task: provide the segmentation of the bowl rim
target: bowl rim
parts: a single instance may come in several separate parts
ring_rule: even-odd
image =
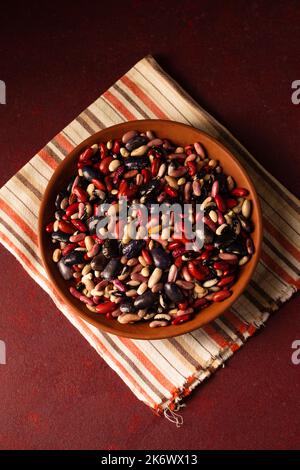
[[[78,144],[64,158],[61,163],[57,166],[48,182],[40,205],[38,217],[38,247],[44,269],[53,289],[57,295],[67,306],[76,315],[102,331],[108,333],[123,337],[139,340],[155,340],[166,339],[186,334],[204,326],[204,324],[196,326],[190,322],[186,322],[177,326],[178,331],[172,334],[168,334],[168,327],[164,328],[156,329],[156,336],[152,338],[151,333],[153,330],[149,327],[149,334],[140,335],[133,329],[132,333],[130,332],[116,330],[113,326],[114,323],[108,324],[104,324],[93,319],[83,310],[77,308],[58,286],[46,260],[45,249],[43,242],[44,221],[43,221],[49,195],[60,171],[61,164],[67,160],[72,160],[84,148],[90,144],[89,141],[99,135],[111,129],[114,131],[120,128],[124,130],[124,125],[130,124],[130,127],[140,123],[149,124],[150,130],[152,122],[179,126],[184,128],[191,129],[199,133],[199,138],[202,134],[229,155],[233,161],[239,168],[247,182],[247,186],[252,194],[252,199],[255,204],[258,222],[256,227],[257,233],[257,240],[254,253],[250,261],[251,264],[247,274],[244,279],[244,285],[237,292],[233,292],[231,296],[220,304],[224,307],[222,311],[212,316],[205,324],[212,322],[230,308],[235,301],[240,297],[247,287],[251,279],[259,261],[262,247],[263,227],[262,214],[260,200],[251,178],[245,168],[233,154],[232,151],[217,139],[206,132],[193,126],[176,121],[160,119],[142,119],[138,120],[127,121],[104,128],[96,132]]]

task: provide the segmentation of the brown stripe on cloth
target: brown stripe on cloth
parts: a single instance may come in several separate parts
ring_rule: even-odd
[[[91,110],[87,109],[82,113],[85,114],[91,121],[95,122],[94,123],[99,129],[100,130],[106,127],[104,123],[100,121],[100,120]]]
[[[21,204],[30,212],[35,219],[39,218],[38,217],[37,214],[32,211],[31,207],[28,206],[21,197],[17,194],[7,185],[6,186],[6,190],[10,192],[19,202]]]
[[[278,250],[266,236],[264,236],[263,239],[264,242],[277,256],[279,258],[293,271],[294,271],[297,276],[300,276],[300,272],[298,268],[288,259],[286,258],[282,252]]]
[[[89,125],[84,119],[82,116],[78,116],[76,119],[77,122],[91,135],[95,133],[94,129],[92,129]]]
[[[56,163],[60,164],[63,158],[63,157],[58,156],[49,146],[49,144],[47,144],[44,148],[44,149],[53,159]],[[51,143],[54,144],[53,140],[52,139]],[[63,151],[62,153],[64,154]]]
[[[199,368],[200,365],[198,361],[194,360],[196,359],[188,353],[185,348],[183,348],[176,338],[169,338],[168,341],[169,342],[171,343],[179,354],[189,361],[189,363],[193,365],[195,368]]]
[[[140,114],[145,118],[147,119],[149,118],[149,114],[144,111],[132,98],[118,85],[116,84],[112,87],[117,91],[118,91],[127,102]]]
[[[40,171],[30,160],[28,163],[43,179],[48,183],[48,180]]]
[[[0,218],[0,222],[10,233],[10,234],[14,236],[34,259],[41,265],[41,260],[39,256],[36,251],[34,251],[32,247],[28,244],[22,236],[13,229],[11,225],[6,222],[1,216]]]
[[[134,68],[135,72],[139,73],[143,78],[146,81],[165,99],[170,105],[171,106],[182,116],[184,122],[188,123],[188,124],[192,125],[190,121],[183,115],[179,108],[167,98],[168,97],[162,94],[160,89],[157,87],[151,82],[149,80],[146,75],[143,74],[140,70],[135,67]]]
[[[34,186],[31,183],[21,172],[20,172],[16,174],[16,178],[21,182],[40,200],[42,199],[42,195],[40,191]]]

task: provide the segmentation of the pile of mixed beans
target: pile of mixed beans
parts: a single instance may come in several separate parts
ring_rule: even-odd
[[[55,221],[48,224],[46,229],[56,247],[52,255],[62,277],[70,283],[69,292],[86,305],[89,310],[122,323],[149,322],[150,327],[177,325],[190,320],[204,308],[215,302],[221,302],[232,295],[231,289],[238,277],[240,268],[248,262],[254,252],[252,238],[251,203],[248,190],[237,186],[232,176],[224,174],[222,167],[218,161],[208,156],[204,146],[198,142],[182,147],[177,146],[168,140],[158,138],[150,131],[143,133],[128,131],[119,139],[92,145],[80,154],[77,165],[79,173],[73,177],[68,186],[57,195]],[[138,228],[136,240],[131,238],[131,224],[136,223],[135,217],[129,217],[121,240],[102,237],[97,225],[110,210],[104,213],[102,209],[104,203],[109,203],[117,211],[120,197],[126,197],[130,204],[142,203],[148,206],[161,203],[200,204],[203,211],[204,232],[203,247],[197,250],[187,250],[185,234],[180,238],[163,232],[153,240],[150,235],[159,232],[161,225]]]

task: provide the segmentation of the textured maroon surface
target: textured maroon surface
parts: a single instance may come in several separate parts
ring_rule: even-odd
[[[1,163],[0,184],[2,184],[54,135],[140,58],[150,53],[205,107],[227,125],[267,169],[299,197],[299,143],[300,107],[291,104],[291,82],[300,78],[300,11],[298,1],[171,1],[134,1],[125,2],[85,2],[32,2],[15,5],[12,1],[2,4],[0,40],[1,63],[0,78],[7,84],[7,106],[0,106],[0,153]],[[195,391],[182,413],[186,424],[179,430],[167,421],[157,417],[139,401],[59,312],[48,297],[29,277],[11,255],[1,248],[0,317],[0,338],[7,344],[7,365],[0,365],[0,448],[51,449],[91,448],[96,449],[210,449],[299,448],[300,388],[300,367],[291,363],[291,342],[300,338],[299,297],[292,300],[269,321],[266,328],[233,357],[224,369]]]

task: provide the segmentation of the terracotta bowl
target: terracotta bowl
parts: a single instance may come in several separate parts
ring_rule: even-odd
[[[259,200],[252,182],[244,169],[235,157],[220,143],[206,134],[192,127],[176,122],[160,120],[142,120],[122,123],[102,130],[84,141],[69,154],[57,168],[47,186],[40,209],[39,218],[39,245],[42,259],[49,278],[58,294],[72,310],[75,315],[89,322],[100,329],[116,335],[138,339],[160,339],[172,337],[192,331],[204,325],[218,317],[232,305],[245,289],[253,273],[259,258],[262,236],[262,220]],[[98,142],[119,138],[128,130],[136,130],[140,131],[153,130],[158,137],[169,139],[178,145],[186,145],[197,141],[202,142],[209,154],[220,161],[225,173],[232,175],[239,186],[248,188],[253,205],[253,211],[252,215],[255,229],[252,235],[255,247],[255,253],[247,264],[241,268],[240,275],[232,289],[233,293],[231,297],[220,303],[215,303],[203,310],[191,320],[180,325],[163,327],[151,329],[146,322],[124,325],[114,320],[108,320],[102,315],[91,312],[78,300],[69,293],[69,283],[62,279],[55,264],[52,260],[53,246],[49,235],[45,231],[45,227],[54,217],[54,203],[57,193],[65,187],[73,174],[75,174],[77,158],[84,148]]]

